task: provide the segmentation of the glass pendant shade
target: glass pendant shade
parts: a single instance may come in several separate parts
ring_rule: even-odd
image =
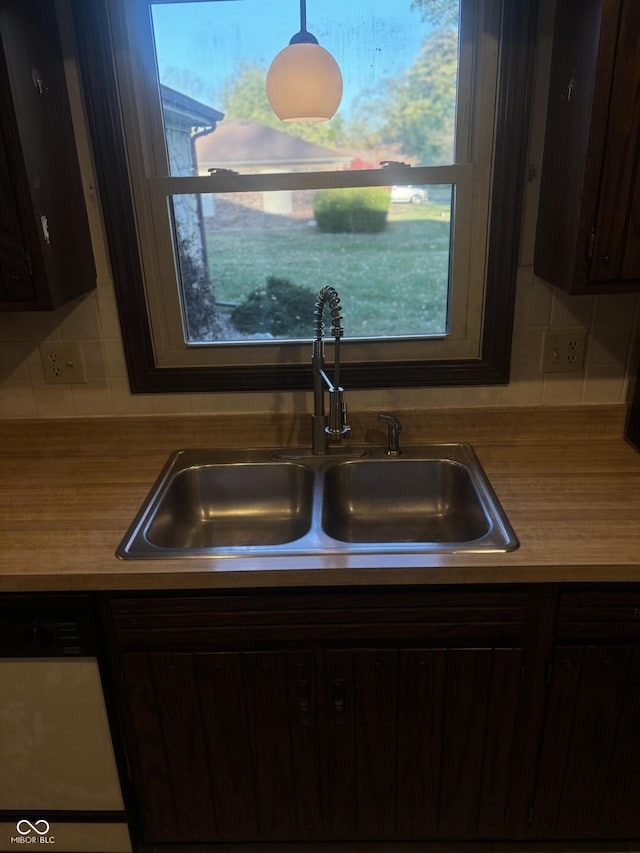
[[[298,121],[309,122],[330,120],[337,110],[342,97],[343,87],[342,77],[338,64],[330,53],[318,44],[317,38],[306,30],[306,0],[300,0],[301,29],[291,40],[289,45],[277,54],[268,70],[266,82],[267,96],[272,109],[281,120],[291,122]]]
[[[267,96],[273,110],[282,121],[318,121],[329,120],[335,114],[341,101],[343,88],[342,77],[338,64],[330,53],[318,44],[305,43],[289,45],[277,54],[270,67],[267,76]]]

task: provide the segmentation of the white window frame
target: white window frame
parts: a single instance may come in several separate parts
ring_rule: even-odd
[[[170,176],[165,144],[158,82],[154,54],[149,0],[110,0],[119,92],[122,110],[149,320],[152,334],[155,363],[161,368],[270,364],[275,362],[306,363],[309,357],[308,343],[284,341],[272,342],[192,344],[186,342],[168,198],[172,195],[267,189],[312,189],[322,186],[387,185],[391,183],[450,184],[454,186],[449,327],[447,336],[349,341],[348,315],[345,319],[345,337],[342,347],[342,363],[359,362],[477,359],[481,358],[483,321],[497,93],[499,0],[462,0],[456,133],[456,165],[402,169],[392,178],[389,169],[368,171],[177,177]],[[309,316],[310,338],[313,330],[313,304]],[[330,277],[317,285],[331,284]]]

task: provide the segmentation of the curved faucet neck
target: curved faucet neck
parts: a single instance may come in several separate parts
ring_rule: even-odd
[[[325,306],[328,304],[330,308],[332,324],[331,333],[334,338],[342,338],[344,331],[341,325],[342,317],[340,313],[341,308],[339,296],[335,288],[328,286],[324,286],[319,292],[316,302],[315,311],[316,322],[315,333],[315,343],[322,342],[324,335],[324,314]]]

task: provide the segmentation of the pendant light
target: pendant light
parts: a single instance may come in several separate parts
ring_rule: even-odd
[[[277,54],[268,70],[266,82],[267,96],[273,111],[283,122],[300,122],[328,121],[335,113],[341,101],[343,88],[342,77],[338,64],[330,53],[318,44],[318,39],[306,30],[306,0],[300,0],[300,31],[291,38],[289,45]]]

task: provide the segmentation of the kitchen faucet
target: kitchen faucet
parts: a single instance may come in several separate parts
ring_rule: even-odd
[[[313,341],[312,360],[314,408],[312,418],[312,454],[317,455],[326,455],[329,451],[329,441],[339,441],[349,435],[351,430],[346,421],[346,405],[343,398],[343,389],[340,385],[340,340],[343,334],[341,323],[339,294],[332,286],[325,286],[319,291],[315,308],[315,337]],[[334,338],[334,356],[333,381],[329,380],[324,368],[324,313],[327,303],[330,307],[332,324],[331,333]],[[325,384],[329,392],[329,416],[325,414],[324,396]]]

